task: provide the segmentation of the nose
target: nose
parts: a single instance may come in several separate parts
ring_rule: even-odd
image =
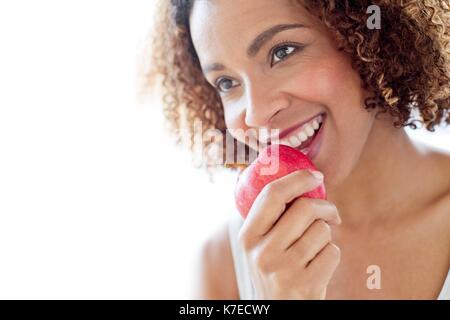
[[[277,113],[283,109],[287,108],[289,105],[289,101],[288,96],[279,90],[274,88],[269,88],[266,86],[259,86],[254,84],[248,86],[245,113],[245,124],[251,128],[262,129],[260,128],[270,129],[272,120]]]

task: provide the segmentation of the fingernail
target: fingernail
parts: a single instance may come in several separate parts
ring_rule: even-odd
[[[318,171],[311,171],[312,175],[317,179],[319,180],[323,180],[324,177],[322,173]]]

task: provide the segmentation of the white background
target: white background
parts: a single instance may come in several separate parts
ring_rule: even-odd
[[[143,106],[138,104],[136,82],[137,57],[149,31],[155,2],[151,0],[117,1],[96,0],[58,1],[33,1],[15,0],[0,3],[0,298],[5,299],[96,299],[143,299],[188,298],[193,260],[200,242],[231,214],[235,214],[232,195],[234,179],[232,175],[218,176],[215,184],[210,183],[206,174],[193,168],[188,154],[175,148],[162,129],[163,120],[158,102]],[[449,132],[439,134],[414,133],[415,137],[448,150]]]

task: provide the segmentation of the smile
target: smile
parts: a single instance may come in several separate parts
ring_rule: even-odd
[[[326,113],[322,113],[296,128],[288,129],[284,130],[278,137],[271,137],[271,143],[277,143],[286,145],[294,148],[300,151],[306,155],[311,159],[315,158],[319,152],[323,138],[324,124],[327,117]]]
[[[307,148],[311,143],[317,133],[320,129],[324,118],[322,114],[317,116],[308,122],[304,124],[299,128],[293,131],[284,137],[279,140],[280,144],[284,144],[302,150]]]

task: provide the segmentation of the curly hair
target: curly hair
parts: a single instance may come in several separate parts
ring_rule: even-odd
[[[441,124],[450,125],[450,0],[321,0],[290,0],[302,6],[321,21],[332,33],[338,41],[338,49],[348,54],[351,58],[352,67],[359,73],[364,89],[373,94],[365,100],[364,108],[369,110],[377,109],[377,114],[387,112],[392,116],[393,124],[396,128],[406,127],[417,128],[416,122],[423,124],[430,131],[435,131],[435,127]],[[165,117],[168,121],[170,129],[176,138],[177,143],[181,142],[185,133],[189,148],[193,151],[195,131],[191,124],[197,119],[201,120],[201,130],[215,129],[227,135],[222,104],[219,94],[206,80],[202,73],[198,57],[193,46],[189,28],[189,17],[194,0],[164,0],[159,3],[158,15],[156,18],[155,33],[151,41],[151,65],[145,76],[145,87],[154,89],[159,78]],[[368,17],[366,10],[371,5],[376,5],[381,9],[383,26],[381,29],[369,29],[366,24]],[[206,160],[203,164],[210,170],[208,163],[215,162]],[[224,164],[233,170],[239,167]],[[203,141],[205,147],[210,141]],[[212,155],[205,154],[206,159]],[[234,145],[241,143],[235,140]],[[245,146],[246,154],[249,149]]]

